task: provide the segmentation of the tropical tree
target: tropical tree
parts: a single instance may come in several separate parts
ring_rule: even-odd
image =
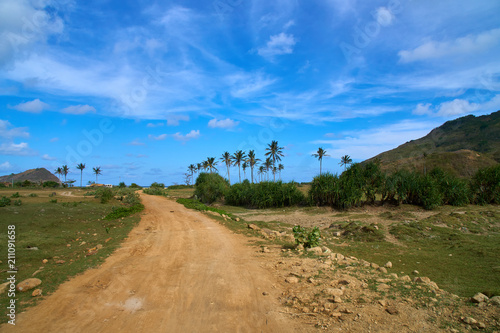
[[[261,165],[259,168],[258,173],[260,175],[260,179],[261,183],[262,181],[263,174],[267,171],[265,171],[266,169],[264,165]]]
[[[271,159],[271,157],[270,157],[266,158],[266,159],[264,163],[264,166],[266,170],[267,175],[267,179],[269,182],[269,171],[272,167],[272,163],[273,163]]]
[[[345,170],[346,170],[348,165],[351,164],[352,164],[352,160],[349,155],[345,155],[341,157],[341,161],[339,163],[340,166],[344,166]]]
[[[285,156],[284,155],[282,151],[284,147],[279,147],[278,142],[274,140],[268,146],[266,149],[267,153],[265,155],[271,158],[272,158],[272,166],[275,167],[276,165],[276,161],[281,161],[281,157]],[[275,172],[274,174],[274,182],[275,180]]]
[[[246,162],[248,163],[251,169],[251,180],[253,184],[254,182],[253,172],[255,165],[261,160],[257,158],[256,157],[254,150],[250,150],[247,156]]]
[[[66,183],[66,179],[68,172],[69,174],[69,167],[67,165],[63,165],[62,168],[62,173],[65,177],[65,181]]]
[[[214,166],[218,163],[215,161],[215,157],[207,157],[207,160],[203,163],[206,163],[206,168],[210,170],[210,173],[213,173],[213,170],[216,170],[217,172],[217,168]]]
[[[188,167],[188,169],[191,174],[191,179],[195,179],[193,178],[194,176],[195,171],[196,173],[196,166],[194,164],[190,164]]]
[[[239,172],[239,181],[241,184],[241,167],[240,169],[241,164],[244,160],[246,155],[242,150],[238,150],[240,151],[235,152],[233,156],[232,157],[233,165],[234,165],[238,166]]]
[[[285,169],[284,168],[283,164],[279,164],[278,167],[279,175],[281,181],[281,170]]]
[[[327,155],[325,150],[324,149],[320,147],[316,153],[314,154],[312,154],[312,156],[318,158],[318,159],[320,163],[320,176],[322,172],[322,161],[323,157],[328,156],[330,155]]]
[[[245,161],[241,166],[244,173],[244,179],[246,179],[246,170],[248,167],[248,163]]]
[[[98,175],[101,174],[102,174],[101,169],[101,167],[94,167],[93,170],[93,172],[96,176],[96,180],[95,184],[98,184]]]
[[[226,151],[226,152],[223,153],[221,158],[219,159],[225,163],[227,170],[228,177],[229,183],[231,186],[230,173],[230,168],[232,165],[232,158],[230,153]]]
[[[77,165],[76,168],[81,171],[81,186],[79,187],[82,187],[82,181],[83,171],[85,168],[86,167],[85,164],[81,163]]]
[[[62,169],[63,168],[59,167],[54,171],[56,175],[60,175],[58,177],[61,182],[61,179],[60,178],[62,174]]]

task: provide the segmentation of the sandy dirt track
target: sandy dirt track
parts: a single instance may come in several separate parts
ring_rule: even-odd
[[[166,198],[141,194],[146,209],[141,221],[121,247],[98,268],[89,270],[65,283],[55,292],[38,305],[17,316],[16,326],[4,325],[0,328],[1,332],[283,332],[304,331],[304,327],[299,329],[279,311],[280,306],[276,300],[279,290],[272,287],[276,279],[262,267],[255,249],[248,245],[248,238],[235,234],[204,215],[190,210]],[[265,290],[269,296],[262,295]]]

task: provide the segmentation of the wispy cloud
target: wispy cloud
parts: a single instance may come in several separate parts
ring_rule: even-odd
[[[49,108],[50,106],[39,99],[34,99],[36,100],[30,101],[13,106],[9,106],[9,108],[24,112],[33,113],[39,113]]]

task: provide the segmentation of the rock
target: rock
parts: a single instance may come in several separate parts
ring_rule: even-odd
[[[33,297],[42,296],[42,289],[35,289],[32,294],[31,296]]]
[[[386,309],[386,313],[387,312],[392,315],[395,315],[399,313],[399,310],[397,308],[393,307],[387,307]]]
[[[285,282],[292,284],[294,284],[299,282],[299,279],[297,277],[291,276],[289,278],[288,276],[285,280]]]
[[[343,295],[343,290],[335,288],[327,288],[323,290],[324,293],[331,296],[339,296]]]
[[[388,261],[384,266],[386,268],[392,268],[393,264],[392,266],[392,262]]]
[[[371,263],[370,266],[375,269],[378,269],[379,267],[379,265],[375,263]]]
[[[48,260],[47,259],[43,259],[42,262],[44,264],[48,263]]]
[[[500,296],[496,296],[492,297],[489,301],[489,304],[496,305],[496,306],[500,306]]]
[[[477,320],[473,319],[475,318],[469,317],[463,317],[461,318],[463,322],[470,325],[474,325],[477,324]]]
[[[42,282],[40,279],[36,278],[29,278],[19,283],[16,288],[19,291],[26,291],[34,288],[41,284]]]
[[[478,293],[472,297],[471,300],[474,303],[479,303],[488,301],[490,299],[487,296],[481,293]]]
[[[377,270],[383,273],[387,273],[387,269],[384,267],[378,267]]]
[[[342,300],[340,296],[333,296],[333,303],[342,303]]]
[[[10,283],[11,282],[6,282],[0,285],[0,294],[2,294],[8,287]]]
[[[320,249],[322,248],[318,246],[316,247],[308,248],[307,251],[310,252],[315,253],[313,254],[318,254],[318,255],[323,253],[322,249]]]

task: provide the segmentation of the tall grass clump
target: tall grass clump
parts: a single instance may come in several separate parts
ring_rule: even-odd
[[[202,202],[206,204],[210,204],[218,200],[222,200],[226,191],[229,187],[228,181],[218,174],[214,173],[201,173],[198,177],[196,181],[195,186],[194,196]]]
[[[263,208],[284,207],[297,205],[305,203],[306,199],[304,195],[297,189],[297,184],[293,182],[285,183],[280,181],[276,182],[263,182],[255,184],[251,184],[247,179],[241,183],[233,184],[227,191],[225,195],[225,200],[226,204],[237,206],[241,206],[255,208]]]

